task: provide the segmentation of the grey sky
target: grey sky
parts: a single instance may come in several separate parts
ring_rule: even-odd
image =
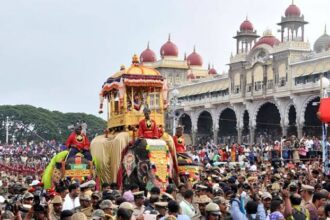
[[[159,50],[161,46],[167,39],[168,33],[172,33],[172,40],[177,44],[181,59],[185,51],[189,54],[195,44],[197,51],[203,56],[205,68],[208,62],[214,63],[218,72],[225,71],[231,52],[235,51],[235,42],[232,38],[247,15],[260,36],[266,28],[270,28],[279,37],[276,24],[284,13],[285,9],[291,4],[290,0],[234,0],[228,1],[220,0],[96,0],[0,0],[0,104],[29,104],[53,110],[58,110],[66,112],[83,112],[97,114],[98,106],[98,93],[102,84],[107,77],[118,70],[121,64],[129,65],[133,54],[144,50],[148,41],[159,58]],[[312,44],[324,31],[324,27],[326,23],[330,25],[330,18],[329,14],[330,0],[295,0],[309,24],[306,29],[306,37]]]

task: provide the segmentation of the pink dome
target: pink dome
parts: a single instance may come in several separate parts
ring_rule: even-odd
[[[198,66],[202,66],[203,65],[203,61],[201,56],[197,53],[196,52],[194,47],[194,50],[187,58],[188,65]]]
[[[263,37],[260,38],[253,47],[254,48],[262,44],[266,44],[272,47],[275,45],[279,44],[281,42],[274,36],[273,36],[270,30],[266,30],[268,31],[265,31]]]
[[[295,4],[292,4],[286,9],[285,14],[286,17],[295,16],[299,17],[301,15],[301,11],[300,10]]]
[[[252,23],[247,19],[240,25],[240,31],[253,31],[254,28],[253,27]]]
[[[156,60],[156,55],[149,47],[149,42],[147,48],[147,49],[144,50],[140,55],[140,59],[141,63],[146,62],[155,62]]]
[[[178,56],[178,49],[176,45],[172,42],[171,43],[170,35],[169,38],[167,42],[162,46],[160,50],[160,54],[162,57],[165,56],[176,56],[174,57]]]
[[[209,69],[208,74],[211,75],[216,75],[217,73],[216,69],[212,67],[213,68]]]

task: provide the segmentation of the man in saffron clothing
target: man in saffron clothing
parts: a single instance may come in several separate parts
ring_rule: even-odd
[[[179,125],[179,126],[176,127],[176,133],[174,137],[173,136],[174,145],[175,143],[176,152],[179,153],[185,153],[186,151],[184,140],[183,133],[183,127]]]
[[[68,149],[70,149],[69,153],[68,158],[73,157],[79,152],[83,154],[85,159],[92,161],[92,157],[90,151],[89,152],[90,144],[90,143],[87,136],[82,132],[82,126],[80,125],[76,125],[75,127],[75,131],[71,133],[67,140],[65,145],[66,145]]]
[[[150,118],[150,113],[151,113],[150,109],[146,107],[145,109],[144,107],[144,117],[146,117],[139,122],[138,137],[140,138],[155,139],[159,138],[158,129],[158,128],[155,121]]]

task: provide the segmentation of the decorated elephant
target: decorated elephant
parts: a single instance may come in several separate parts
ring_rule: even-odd
[[[163,190],[165,190],[169,182],[172,181],[174,176],[175,176],[175,172],[170,172],[174,170],[172,157],[166,142],[160,139],[139,139],[132,144],[128,145],[128,147],[124,149],[122,156],[121,164],[119,169],[117,183],[124,185],[128,185],[132,183],[138,183],[141,188],[145,188],[149,190],[154,186],[156,186]]]
[[[165,133],[163,135],[160,139],[138,139],[134,140],[132,131],[128,132],[121,132],[106,136],[104,135],[99,136],[94,139],[91,144],[91,153],[95,159],[97,174],[101,181],[102,182],[117,182],[121,187],[124,184],[137,183],[141,186],[149,188],[156,185],[162,188],[167,185],[169,181],[173,181],[177,184],[177,173],[178,169],[177,162],[176,153],[172,137]]]

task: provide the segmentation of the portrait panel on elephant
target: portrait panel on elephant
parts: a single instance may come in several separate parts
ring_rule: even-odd
[[[127,176],[130,177],[130,176],[135,168],[136,168],[137,164],[136,166],[136,158],[133,151],[131,150],[129,150],[126,154],[123,159],[123,162],[122,163]]]
[[[148,160],[146,161],[140,161],[138,162],[137,171],[137,175],[140,183],[146,184],[148,180],[150,169],[150,164]]]

